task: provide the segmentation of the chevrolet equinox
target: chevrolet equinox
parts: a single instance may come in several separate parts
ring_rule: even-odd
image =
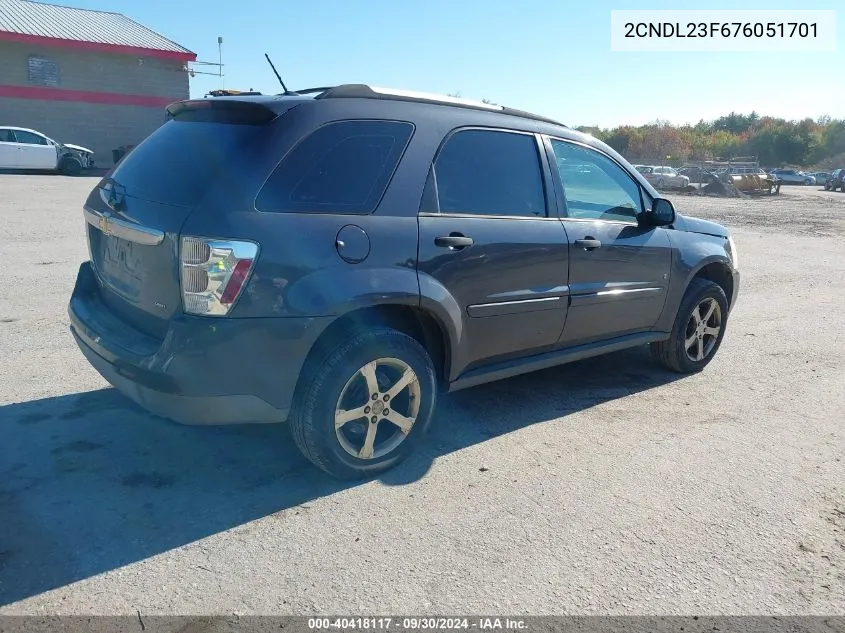
[[[716,223],[682,216],[624,158],[599,140],[537,115],[486,103],[353,84],[269,96],[253,95],[182,101],[167,107],[166,122],[113,168],[94,188],[84,205],[90,260],[81,265],[69,305],[72,333],[84,356],[113,386],[151,412],[185,424],[288,422],[298,448],[317,466],[339,478],[366,478],[394,466],[420,443],[432,421],[438,394],[634,346],[649,345],[658,362],[682,374],[701,371],[717,354],[738,289],[737,251],[728,230]]]

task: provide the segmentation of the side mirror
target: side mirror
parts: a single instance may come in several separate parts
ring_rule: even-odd
[[[653,226],[665,226],[670,225],[675,222],[676,217],[676,213],[672,202],[664,198],[655,198],[652,204],[652,208],[643,214],[644,223]]]

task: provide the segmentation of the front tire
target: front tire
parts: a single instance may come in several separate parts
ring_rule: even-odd
[[[76,176],[80,174],[82,170],[82,166],[80,162],[70,157],[65,157],[61,162],[59,168],[64,175],[72,176]]]
[[[405,459],[422,440],[430,426],[437,395],[437,377],[431,358],[418,341],[394,329],[381,327],[352,335],[337,346],[325,345],[304,374],[289,419],[290,428],[297,447],[315,465],[336,478],[357,479],[374,476],[391,468]]]
[[[727,297],[720,286],[709,280],[697,278],[690,283],[682,301],[669,339],[651,344],[650,348],[656,360],[671,370],[681,373],[695,373],[701,371],[714,357],[722,341],[727,321],[728,309]]]

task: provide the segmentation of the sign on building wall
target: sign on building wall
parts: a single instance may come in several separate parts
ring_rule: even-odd
[[[56,86],[60,84],[59,68],[56,61],[45,58],[34,56],[28,57],[28,82],[39,85]]]

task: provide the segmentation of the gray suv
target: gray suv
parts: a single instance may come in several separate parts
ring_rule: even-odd
[[[368,477],[396,465],[420,442],[434,419],[438,394],[635,346],[649,345],[657,361],[677,372],[700,372],[717,353],[738,291],[737,251],[726,227],[678,214],[632,166],[606,144],[549,119],[496,105],[355,84],[272,95],[185,100],[168,107],[168,121],[116,165],[91,193],[83,207],[91,260],[82,263],[69,305],[72,332],[84,356],[111,384],[148,410],[176,421],[197,424],[289,422],[295,443],[314,464],[337,477]]]

